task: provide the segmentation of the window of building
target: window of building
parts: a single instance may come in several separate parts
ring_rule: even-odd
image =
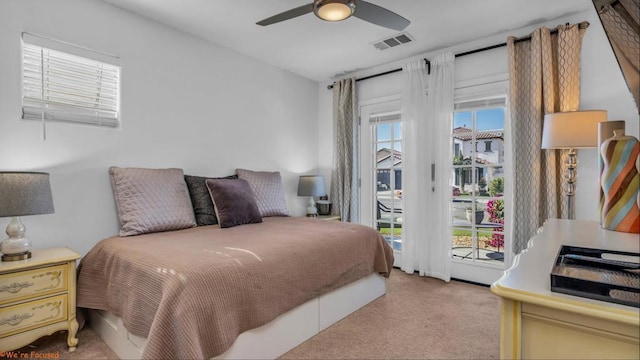
[[[119,93],[121,68],[117,57],[65,43],[23,33],[22,106],[22,119],[89,124],[110,127],[118,127],[120,122],[120,104]]]
[[[485,141],[485,152],[490,152],[492,151],[491,147],[492,141]]]

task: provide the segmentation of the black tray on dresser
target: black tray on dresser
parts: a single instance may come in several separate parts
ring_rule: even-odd
[[[634,258],[640,258],[640,253],[605,250],[562,245],[551,272],[551,291],[631,306],[640,307],[640,264],[635,261],[624,261],[613,259],[607,259],[623,256]]]

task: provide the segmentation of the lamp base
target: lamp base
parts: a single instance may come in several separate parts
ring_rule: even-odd
[[[31,241],[25,235],[26,229],[20,220],[20,217],[14,216],[7,227],[6,232],[9,237],[1,242],[0,243],[0,252],[7,256],[20,256],[28,253],[32,246]]]
[[[566,193],[568,210],[567,217],[569,219],[575,219],[575,195],[577,172],[577,164],[578,166],[577,154],[574,148],[570,148],[565,161],[567,165],[565,176],[567,187]]]
[[[313,196],[310,196],[309,199],[308,206],[306,209],[306,216],[309,217],[317,217],[318,214],[317,209]]]
[[[6,254],[2,255],[1,260],[2,261],[17,261],[24,260],[28,259],[32,257],[31,251],[27,251],[27,252],[19,254]]]

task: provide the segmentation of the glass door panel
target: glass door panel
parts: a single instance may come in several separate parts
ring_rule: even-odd
[[[452,207],[452,259],[502,267],[504,256],[504,202],[502,198],[504,191],[504,125],[505,107],[474,109],[454,112],[453,146]]]
[[[374,172],[376,188],[374,201],[375,211],[375,226],[394,250],[400,251],[402,247],[402,126],[399,116],[394,119],[370,124],[374,140],[373,142]]]

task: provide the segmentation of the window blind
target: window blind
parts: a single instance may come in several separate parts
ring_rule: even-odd
[[[45,43],[55,45],[55,42],[23,33],[23,46],[22,101],[23,119],[71,122],[111,127],[119,127],[119,100],[120,66],[54,49],[41,45]],[[78,53],[91,56],[91,51],[79,47]],[[73,47],[62,42],[60,48],[67,50]],[[105,54],[97,53],[94,58],[105,59]],[[114,63],[118,62],[118,58],[113,57]]]
[[[394,113],[390,114],[380,114],[376,116],[371,116],[369,120],[370,123],[379,123],[392,122],[399,121],[401,117],[402,116],[398,113]]]
[[[491,98],[478,100],[462,101],[456,102],[454,106],[454,110],[457,111],[482,109],[487,108],[491,108],[502,107],[506,106],[506,97],[499,97],[497,98]]]

